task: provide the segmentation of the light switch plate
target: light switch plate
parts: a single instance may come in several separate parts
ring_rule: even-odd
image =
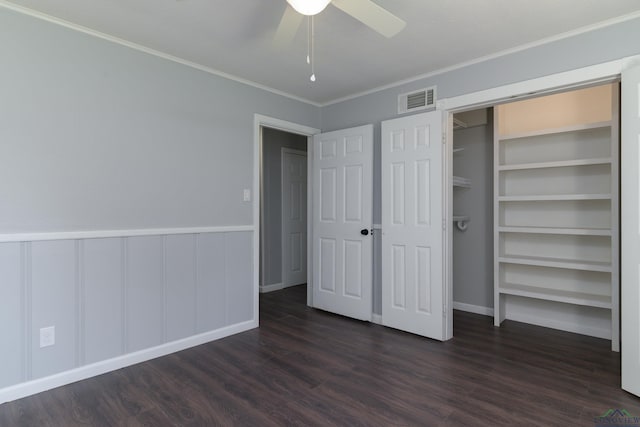
[[[247,202],[251,201],[251,190],[249,189],[244,189],[243,192],[243,199],[246,203]]]

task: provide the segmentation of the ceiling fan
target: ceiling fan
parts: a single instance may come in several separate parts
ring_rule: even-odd
[[[370,0],[286,0],[289,5],[286,9],[281,20],[274,39],[276,45],[284,46],[291,43],[297,32],[305,16],[313,16],[321,12],[330,4],[346,13],[387,38],[393,37],[406,26],[406,22]]]

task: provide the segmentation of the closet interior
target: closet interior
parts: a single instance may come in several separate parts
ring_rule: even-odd
[[[453,292],[455,308],[494,316],[496,327],[508,319],[609,339],[614,351],[619,351],[619,120],[618,83],[613,83],[502,104],[490,109],[454,114],[453,193],[454,226],[453,233]]]

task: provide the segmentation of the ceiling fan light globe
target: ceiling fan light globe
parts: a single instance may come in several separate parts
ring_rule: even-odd
[[[332,0],[286,0],[298,13],[308,16],[316,15],[326,8],[326,7]]]

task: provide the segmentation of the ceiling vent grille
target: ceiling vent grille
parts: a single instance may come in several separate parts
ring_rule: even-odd
[[[435,86],[427,88],[412,92],[401,94],[398,97],[398,114],[401,114],[416,111],[432,109],[435,109],[436,95],[436,88]]]

